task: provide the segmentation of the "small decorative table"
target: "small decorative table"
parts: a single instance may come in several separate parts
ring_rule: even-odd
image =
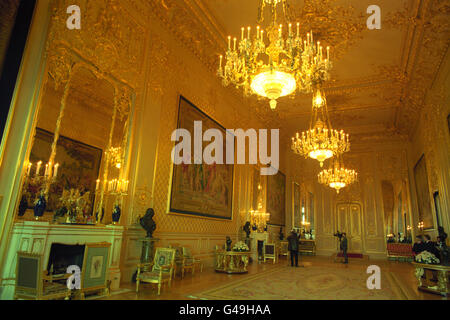
[[[299,252],[304,253],[308,253],[314,255],[316,255],[316,245],[315,240],[311,240],[301,239],[299,242]]]
[[[429,292],[446,296],[450,293],[450,266],[426,264],[417,263],[413,262],[412,264],[416,267],[415,275],[419,282],[419,286],[418,289]],[[429,276],[432,275],[432,277]]]
[[[247,268],[249,260],[250,252],[245,252],[223,251],[217,251],[216,256],[215,271],[224,273],[233,274],[240,274],[248,272]]]

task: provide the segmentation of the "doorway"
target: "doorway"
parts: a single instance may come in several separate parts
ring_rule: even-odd
[[[337,229],[341,232],[345,232],[347,236],[348,242],[348,252],[355,253],[363,253],[362,238],[362,214],[361,205],[358,203],[337,203]]]

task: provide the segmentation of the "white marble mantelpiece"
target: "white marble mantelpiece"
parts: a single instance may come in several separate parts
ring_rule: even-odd
[[[0,293],[0,300],[8,300],[13,298],[14,290],[16,262],[17,252],[20,251],[44,255],[42,270],[46,269],[52,243],[58,243],[72,245],[82,245],[88,243],[108,242],[111,243],[111,248],[108,267],[108,279],[112,281],[111,285],[111,289],[118,289],[120,285],[121,273],[119,266],[122,241],[124,229],[122,226],[112,226],[114,225],[102,226],[68,225],[50,224],[49,222],[29,221],[21,221],[14,224],[7,257],[5,265],[4,272],[1,276],[3,280]]]
[[[265,245],[268,242],[269,238],[269,233],[266,232],[262,233],[256,232],[252,232],[250,236],[251,244],[251,256],[254,262],[257,262],[258,260],[258,241],[263,241]]]

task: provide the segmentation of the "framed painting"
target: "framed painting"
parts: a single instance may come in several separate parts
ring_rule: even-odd
[[[293,225],[296,229],[301,227],[301,212],[300,193],[300,186],[297,182],[293,182]]]
[[[419,221],[423,223],[423,229],[433,229],[434,227],[433,217],[429,187],[427,169],[426,165],[425,156],[424,154],[417,163],[414,168],[414,174],[418,205],[419,217]]]
[[[276,175],[267,176],[267,189],[266,210],[270,215],[270,219],[269,224],[274,225],[281,226],[285,226],[285,212],[286,190],[286,176],[279,171]]]
[[[75,140],[60,135],[57,145],[57,149],[55,162],[60,164],[57,181],[51,186],[49,198],[47,205],[46,211],[53,212],[58,208],[61,196],[64,190],[77,189],[83,194],[90,191],[91,204],[94,203],[96,181],[98,178],[102,157],[102,150]],[[44,130],[36,127],[36,134],[30,156],[30,162],[35,164],[39,161],[46,162],[50,156],[53,139],[53,133]],[[37,195],[38,191],[37,186],[30,184],[27,191],[29,197],[28,202],[31,209],[34,201],[30,195]],[[92,212],[92,204],[90,214]]]
[[[206,165],[203,160],[201,164],[194,164],[194,159],[192,154],[187,156],[191,158],[190,164],[173,165],[173,169],[170,199],[170,205],[169,212],[173,213],[226,220],[232,220],[233,181],[234,169],[234,165],[220,164]],[[228,133],[226,129],[203,112],[182,96],[180,96],[178,118],[178,128],[187,130],[190,134],[193,140],[195,136],[194,131],[194,122],[201,121],[202,125],[202,136],[205,131],[209,129],[218,129],[222,134],[224,141]],[[203,142],[203,151],[212,142]],[[226,143],[223,143],[223,155],[225,158],[226,153]],[[226,163],[224,158],[222,163]]]

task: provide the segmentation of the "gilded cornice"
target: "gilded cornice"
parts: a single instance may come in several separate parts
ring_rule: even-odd
[[[338,80],[327,84],[326,89],[331,94],[355,93],[362,92],[368,88],[388,89],[395,85],[401,94],[385,95],[386,105],[380,105],[384,108],[390,106],[398,108],[395,124],[403,133],[410,133],[418,119],[417,116],[422,107],[425,93],[431,84],[448,45],[448,24],[449,0],[417,0],[406,4],[402,10],[388,14],[383,20],[383,24],[387,29],[405,30],[405,39],[400,65],[373,66],[376,75],[358,79]],[[217,56],[225,46],[225,33],[217,23],[204,1],[200,0],[162,1],[151,1],[148,5],[151,10],[172,33],[204,63],[209,70],[214,73],[217,67]],[[365,22],[366,16],[356,14],[352,7],[340,7],[332,0],[323,1],[309,0],[302,5],[292,6],[293,20],[300,19],[304,27],[316,30],[324,42],[336,48],[336,63],[349,47],[361,39],[366,29]],[[262,102],[255,98],[243,98],[239,90],[228,89],[234,96],[250,106],[259,120],[271,126],[283,126],[283,117],[268,110]]]
[[[82,17],[82,26],[80,30],[69,30],[66,26],[67,15],[66,8],[73,3],[65,0],[56,2],[53,8],[52,20],[47,47],[47,52],[51,52],[60,46],[65,46],[82,58],[96,67],[98,71],[110,74],[119,81],[125,83],[135,89],[144,77],[146,35],[145,28],[139,24],[127,10],[127,6],[118,0],[96,1],[79,1]]]

